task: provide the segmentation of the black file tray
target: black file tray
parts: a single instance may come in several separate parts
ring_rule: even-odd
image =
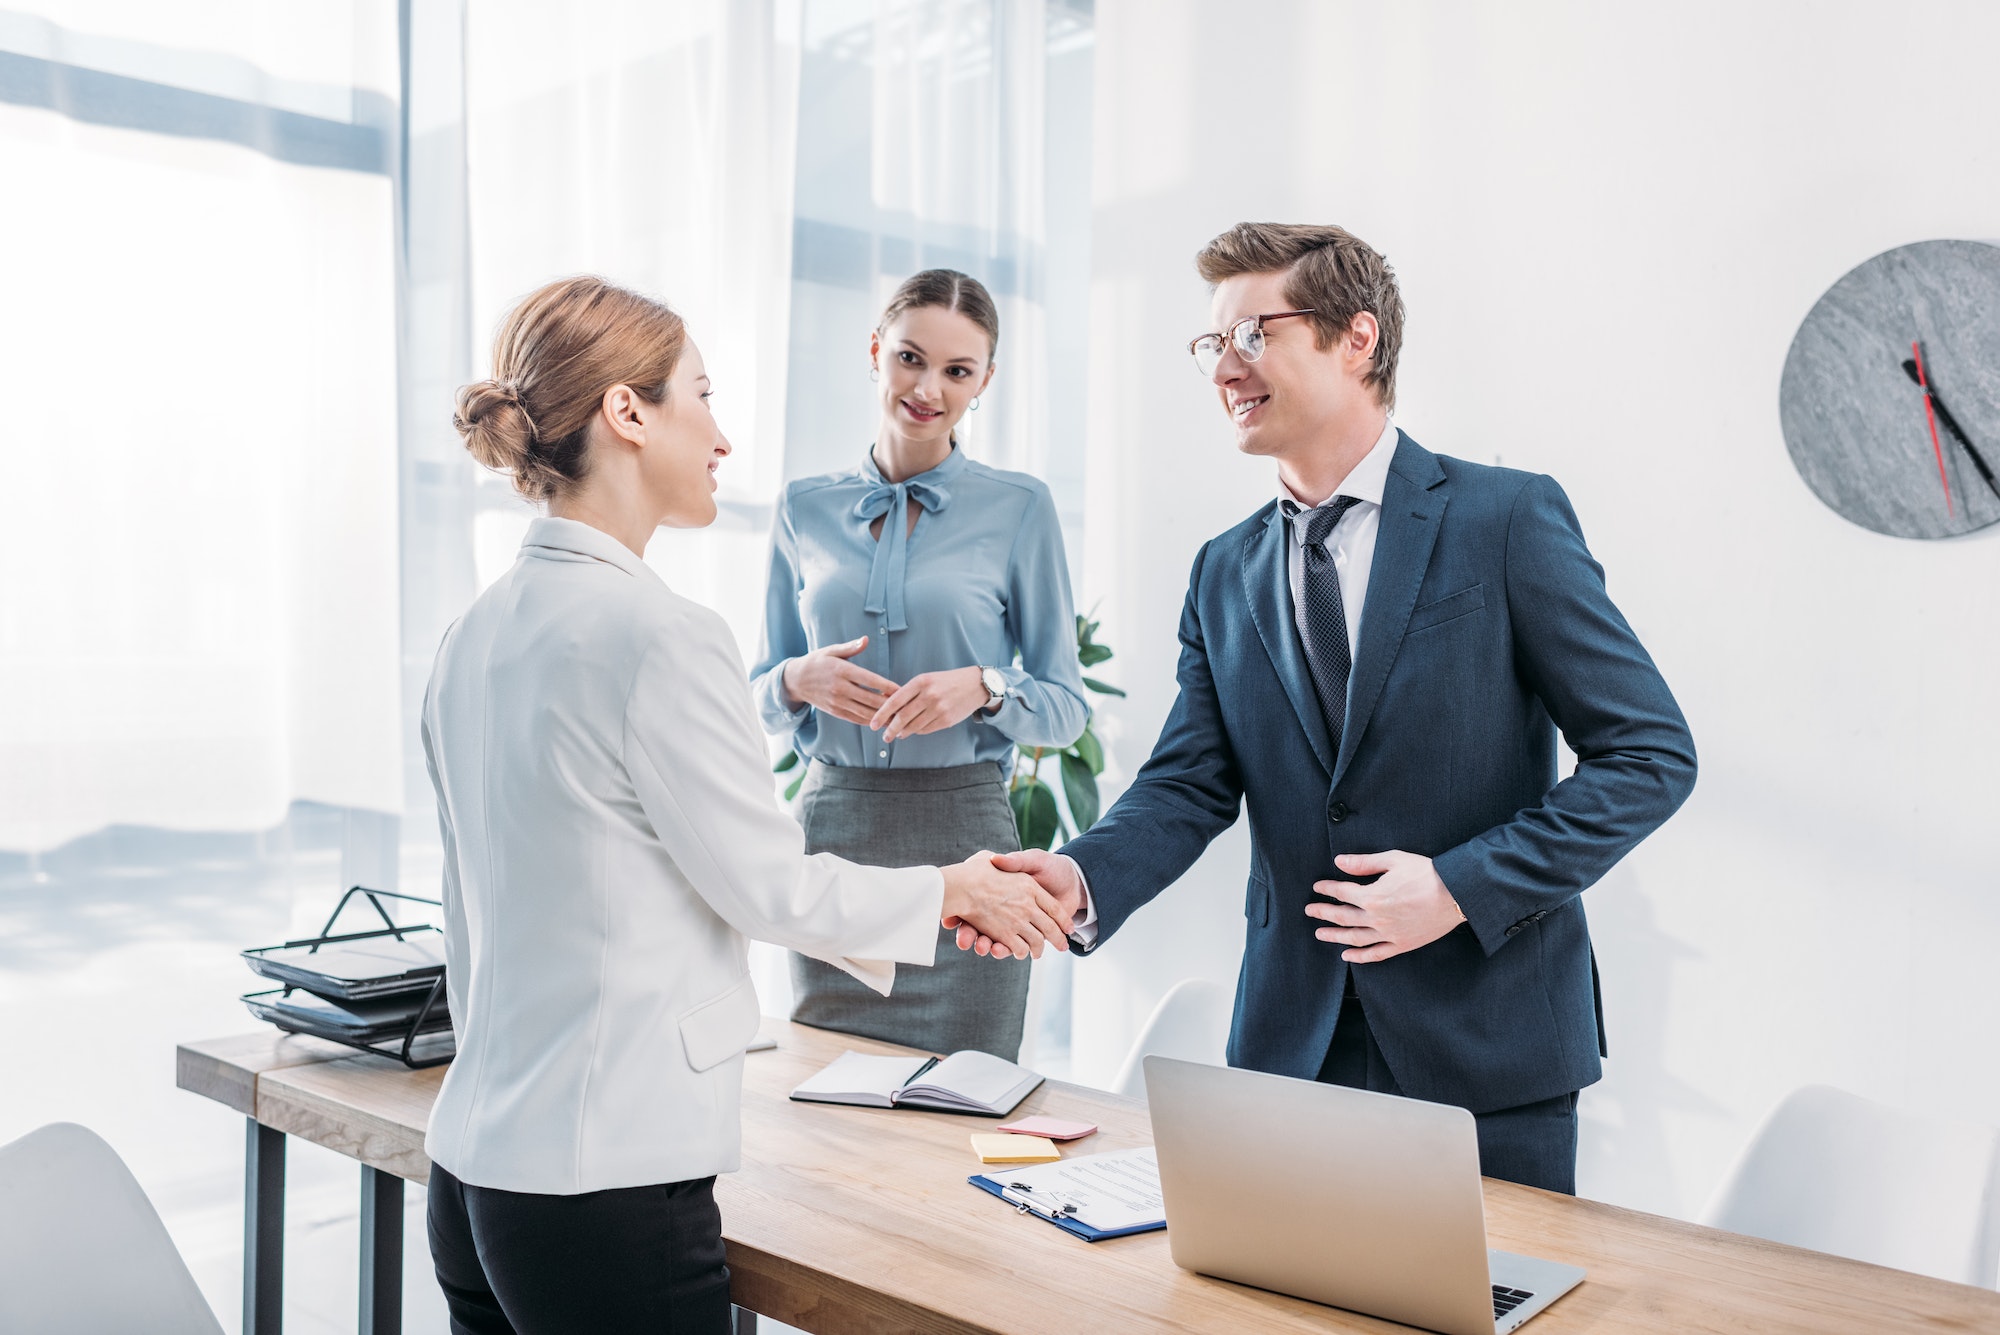
[[[446,1064],[456,1049],[414,1056],[417,1040],[450,1029],[441,952],[442,933],[432,924],[397,925],[381,902],[385,898],[437,905],[438,900],[356,886],[346,892],[318,936],[241,952],[250,969],[284,986],[242,998],[255,1016],[287,1031],[306,1034],[397,1060],[416,1070]],[[357,894],[366,898],[387,926],[365,932],[334,934],[331,928]],[[320,1004],[288,1002],[293,990],[309,993]]]
[[[281,1028],[379,1052],[382,1043],[396,1043],[408,1037],[418,1039],[450,1029],[451,1019],[447,1009],[428,996],[411,995],[374,1002],[337,1002],[319,998],[303,989],[280,989],[246,994],[242,999],[254,1015]]]

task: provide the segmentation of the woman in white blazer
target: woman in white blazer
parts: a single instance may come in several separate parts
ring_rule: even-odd
[[[708,376],[679,318],[664,305],[590,277],[544,287],[509,315],[495,343],[494,378],[461,389],[455,422],[471,452],[549,510],[531,523],[517,561],[444,636],[427,693],[421,727],[442,825],[449,998],[459,1045],[430,1119],[429,1238],[455,1332],[725,1331],[730,1307],[713,1176],[739,1166],[741,1058],[760,1021],[746,960],[746,937],[769,940],[825,960],[886,995],[897,964],[929,964],[940,924],[963,918],[1021,955],[1064,944],[1068,924],[1046,891],[977,857],[950,868],[875,869],[804,851],[802,830],[777,807],[741,658],[720,615],[673,593],[640,558],[655,528],[712,522],[715,468],[730,451],[707,408]]]

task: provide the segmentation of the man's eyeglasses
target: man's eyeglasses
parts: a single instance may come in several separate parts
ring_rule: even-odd
[[[1228,346],[1233,346],[1244,362],[1255,362],[1262,357],[1266,344],[1263,326],[1268,321],[1314,314],[1314,310],[1310,308],[1247,317],[1232,325],[1226,334],[1209,333],[1193,339],[1187,347],[1203,377],[1212,377]]]

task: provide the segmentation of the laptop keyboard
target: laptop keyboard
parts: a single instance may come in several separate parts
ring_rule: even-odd
[[[1495,1319],[1498,1321],[1506,1316],[1516,1308],[1533,1297],[1533,1293],[1498,1285],[1492,1285],[1492,1293]]]

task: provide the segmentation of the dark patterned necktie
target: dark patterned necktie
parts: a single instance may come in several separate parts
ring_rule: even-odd
[[[1295,526],[1303,517],[1301,603],[1296,613],[1303,646],[1329,732],[1332,751],[1337,757],[1341,746],[1352,657],[1335,556],[1325,547],[1326,539],[1348,509],[1359,502],[1359,497],[1339,496],[1322,506],[1308,511],[1287,502],[1287,512]]]

